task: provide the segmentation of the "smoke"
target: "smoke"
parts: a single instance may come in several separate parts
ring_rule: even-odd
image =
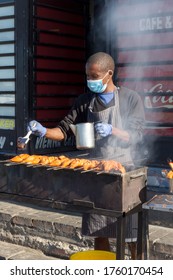
[[[153,1],[119,0],[115,1],[111,0],[104,0],[101,6],[97,0],[94,9],[94,21],[93,19],[94,32],[93,41],[94,51],[105,51],[111,54],[115,59],[117,66],[117,71],[115,74],[115,81],[117,85],[124,86],[137,92],[140,94],[145,110],[146,121],[145,134],[145,140],[146,148],[138,147],[137,154],[142,157],[146,157],[148,151],[149,160],[157,159],[161,158],[162,148],[163,144],[164,148],[165,158],[167,157],[166,153],[170,154],[169,147],[159,140],[166,136],[173,136],[172,117],[171,111],[173,107],[173,86],[172,82],[173,70],[173,52],[172,48],[173,40],[173,17],[171,14],[171,9],[173,10],[172,2],[170,0],[160,1]]]

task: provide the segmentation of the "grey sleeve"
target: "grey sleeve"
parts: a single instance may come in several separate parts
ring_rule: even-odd
[[[145,116],[144,109],[141,97],[134,91],[124,88],[123,88],[120,94],[121,94],[120,99],[121,99],[120,108],[123,129],[128,132],[130,137],[130,141],[128,143],[123,141],[122,141],[121,145],[126,147],[131,145],[135,145],[139,143],[142,143],[143,137],[143,132],[145,125]]]
[[[143,132],[145,125],[145,115],[143,106],[142,101],[140,96],[136,94],[132,100],[130,100],[129,113],[127,119],[126,125],[126,129],[128,132],[130,136],[130,144],[135,145],[142,142],[143,138]]]

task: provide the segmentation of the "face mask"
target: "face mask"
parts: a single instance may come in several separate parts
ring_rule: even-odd
[[[94,80],[87,80],[87,85],[89,89],[93,92],[97,93],[101,93],[105,91],[107,87],[107,83],[103,84],[103,80],[106,76],[108,73],[106,73],[106,74],[102,79]]]

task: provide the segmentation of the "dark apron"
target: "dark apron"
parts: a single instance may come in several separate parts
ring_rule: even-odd
[[[115,136],[111,135],[106,137],[100,137],[96,135],[95,147],[96,148],[91,151],[91,156],[94,157],[101,157],[105,159],[114,159],[122,163],[129,162],[133,161],[132,160],[129,147],[124,148],[122,145],[121,140],[120,140]],[[119,95],[118,91],[115,91],[115,98],[114,96],[115,105],[103,110],[99,112],[94,112],[93,110],[95,99],[95,95],[93,98],[90,103],[88,113],[87,121],[90,122],[95,122],[93,123],[100,121],[110,124],[114,127],[116,127],[120,129],[123,129],[122,122],[120,114],[119,105]]]
[[[84,235],[98,237],[116,238],[117,231],[116,224],[117,218],[102,215],[92,214],[83,214],[82,225],[82,234]],[[91,157],[100,157],[110,159],[114,159],[122,163],[128,162],[132,162],[130,151],[130,147],[124,148],[122,147],[120,141],[114,136],[103,137],[103,138],[97,136],[96,141],[96,146],[91,153]],[[112,124],[112,126],[123,130],[122,124],[119,107],[119,95],[118,91],[115,91],[115,105],[104,110],[99,112],[93,112],[95,97],[91,100],[88,112],[88,117],[87,122],[96,122],[100,121]],[[137,235],[137,214],[126,217],[126,241],[128,242],[136,241]]]

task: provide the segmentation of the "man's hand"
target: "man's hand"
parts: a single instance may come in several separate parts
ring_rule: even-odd
[[[112,134],[112,125],[110,124],[105,123],[101,122],[95,124],[95,129],[98,134],[103,137],[105,137]]]
[[[41,137],[45,136],[46,132],[47,129],[40,124],[40,123],[35,120],[31,120],[33,121],[30,121],[28,126],[28,130],[31,130],[34,135]]]

